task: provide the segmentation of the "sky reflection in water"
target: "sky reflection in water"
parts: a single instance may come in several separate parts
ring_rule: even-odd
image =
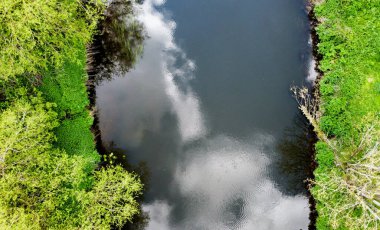
[[[104,142],[113,142],[118,146],[131,150],[130,157],[134,161],[146,160],[152,168],[152,182],[143,209],[149,212],[150,220],[147,230],[188,229],[240,229],[244,230],[259,229],[306,229],[308,224],[308,200],[304,195],[288,196],[283,194],[268,176],[271,164],[271,156],[276,153],[274,136],[256,131],[245,138],[232,137],[227,134],[211,132],[206,115],[202,108],[201,100],[190,86],[190,82],[195,79],[196,63],[187,57],[185,52],[176,44],[174,36],[176,25],[170,17],[156,9],[166,3],[162,0],[146,0],[140,9],[139,20],[144,24],[149,38],[145,41],[144,55],[135,68],[123,78],[117,78],[109,82],[105,82],[97,88],[97,105],[100,110],[100,126]]]

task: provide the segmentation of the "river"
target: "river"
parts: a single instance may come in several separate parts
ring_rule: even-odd
[[[304,181],[309,175],[310,151],[307,139],[307,127],[288,88],[293,84],[301,84],[308,80],[310,58],[309,29],[305,0],[167,0],[146,0],[139,8],[138,18],[143,24],[148,37],[144,43],[144,53],[134,68],[123,77],[116,77],[110,81],[103,81],[97,88],[96,106],[99,111],[99,124],[104,145],[122,149],[127,153],[128,160],[132,165],[144,162],[148,169],[150,177],[142,207],[149,215],[147,230],[187,229],[238,229],[244,230],[307,229],[309,222],[309,206]]]

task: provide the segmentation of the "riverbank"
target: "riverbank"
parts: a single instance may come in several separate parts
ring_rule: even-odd
[[[1,62],[10,65],[0,65],[0,168],[2,172],[0,179],[0,227],[6,229],[54,229],[83,228],[106,229],[113,227],[121,227],[140,211],[136,199],[142,191],[142,184],[137,176],[112,163],[112,158],[106,158],[107,166],[100,167],[101,157],[96,150],[96,144],[91,128],[93,124],[93,107],[90,102],[86,84],[88,80],[87,69],[89,59],[86,48],[96,31],[97,22],[102,16],[105,5],[99,1],[74,2],[70,1],[40,1],[36,2],[14,1],[5,1],[0,3],[0,14],[8,16],[0,18]]]
[[[315,62],[315,66],[313,66],[314,70],[317,74],[314,80],[311,93],[312,93],[314,99],[318,101],[319,95],[319,83],[323,74],[319,68],[319,64],[322,58],[318,51],[317,47],[320,40],[319,39],[318,34],[316,30],[318,23],[317,19],[314,12],[314,5],[311,1],[308,2],[306,7],[310,26],[310,30],[312,53],[312,57]],[[307,186],[309,199],[310,213],[309,218],[310,222],[308,228],[310,230],[316,229],[316,224],[318,213],[316,207],[316,200],[312,194],[311,189],[312,184],[308,181]],[[309,151],[311,154],[311,158],[312,158],[310,166],[310,179],[313,180],[315,179],[314,172],[317,167],[317,163],[315,159],[316,153],[315,144],[318,140],[318,138],[314,131],[313,127],[314,126],[310,125],[309,130],[309,135],[311,135],[313,140]]]
[[[317,81],[316,88],[317,101],[319,108],[317,114],[312,114],[317,122],[317,129],[324,133],[320,135],[320,141],[316,143],[316,161],[319,165],[314,172],[315,177],[311,191],[316,201],[316,208],[318,215],[316,225],[317,229],[377,229],[379,225],[380,174],[378,169],[379,163],[379,152],[378,145],[379,141],[380,75],[378,52],[380,45],[378,33],[380,29],[380,24],[377,20],[380,16],[380,6],[378,1],[350,1],[344,2],[333,0],[327,1],[313,1],[315,5],[314,9],[315,17],[311,17],[312,25],[312,33],[317,19],[316,33],[313,37],[313,43],[317,49],[317,53],[314,53],[318,63],[318,67],[323,73],[323,77]]]

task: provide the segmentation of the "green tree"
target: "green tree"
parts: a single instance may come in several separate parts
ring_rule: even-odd
[[[39,74],[42,69],[46,69],[51,62],[55,66],[61,66],[64,57],[78,61],[79,47],[83,46],[89,42],[98,20],[104,7],[102,0],[90,0],[86,1],[76,0],[1,0],[0,6],[0,80],[6,80],[17,75],[25,73]]]
[[[36,97],[23,95],[0,114],[0,165],[1,169],[0,180],[0,229],[76,229],[80,228],[87,229],[108,229],[112,226],[120,227],[134,215],[138,212],[138,204],[134,198],[140,194],[142,186],[136,175],[127,172],[119,166],[111,166],[95,172],[99,159],[99,155],[91,153],[70,155],[59,149],[53,147],[52,143],[55,138],[52,131],[57,125],[56,113],[52,111],[53,104],[44,102],[38,94]]]
[[[6,160],[8,155],[15,156],[20,156],[26,152],[32,155],[45,151],[51,147],[50,143],[55,138],[51,131],[58,125],[56,118],[56,113],[52,111],[53,104],[43,102],[40,96],[28,98],[27,96],[21,96],[22,98],[17,101],[0,115],[0,166],[4,175],[4,171],[6,168]],[[21,159],[26,163],[28,159]]]
[[[96,181],[92,191],[89,193],[91,204],[87,205],[86,212],[85,226],[92,226],[95,228],[99,228],[104,229],[111,225],[121,228],[127,221],[132,221],[132,217],[139,212],[138,204],[136,201],[136,196],[140,195],[142,190],[142,184],[136,175],[127,172],[120,166],[113,166],[101,169],[95,173]]]

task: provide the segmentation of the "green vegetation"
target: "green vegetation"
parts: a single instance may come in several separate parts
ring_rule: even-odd
[[[380,104],[379,92],[380,54],[379,55],[380,43],[379,33],[380,27],[380,23],[378,19],[380,15],[380,2],[376,0],[345,1],[329,0],[315,8],[316,16],[323,22],[318,26],[317,31],[321,41],[318,47],[319,52],[323,55],[323,59],[320,64],[320,68],[325,74],[320,84],[320,90],[322,97],[322,108],[323,116],[321,119],[321,128],[330,136],[334,135],[347,140],[352,138],[358,139],[366,123],[363,118],[370,114],[378,116]]]
[[[93,136],[90,130],[93,120],[86,108],[89,104],[86,85],[87,78],[86,69],[86,52],[85,45],[77,49],[81,59],[81,62],[75,62],[65,59],[63,65],[56,68],[52,68],[43,74],[42,84],[38,87],[48,101],[53,102],[57,105],[56,110],[61,121],[60,125],[56,129],[55,131],[57,138],[56,146],[64,150],[69,154],[85,154],[94,150],[95,146]]]
[[[110,164],[99,169],[100,157],[95,148],[94,138],[90,130],[93,120],[88,110],[89,102],[86,85],[87,78],[86,69],[86,47],[95,31],[97,21],[101,16],[104,6],[101,1],[43,0],[39,1],[23,0],[5,0],[0,2],[0,87],[0,229],[109,229],[113,227],[120,228],[136,214],[140,211],[135,198],[142,192],[142,184],[135,174],[125,171],[122,167]]]
[[[101,12],[104,6],[101,0],[80,1],[64,0],[2,0],[0,3],[0,45],[1,49],[0,62],[0,79],[8,79],[25,73],[40,74],[42,69],[47,69],[49,65],[60,66],[63,62],[64,57],[77,62],[81,62],[81,49],[77,49],[90,41]],[[86,5],[82,2],[88,2]]]
[[[44,71],[43,74],[42,84],[38,87],[41,92],[43,92],[45,98],[50,101],[54,101],[57,105],[57,110],[61,118],[62,117],[66,117],[73,116],[82,112],[85,107],[89,104],[89,100],[87,96],[86,87],[87,76],[85,68],[86,68],[86,53],[85,46],[81,44],[81,47],[77,48],[79,62],[73,62],[68,58],[64,58],[64,62],[62,66],[56,67],[51,67],[48,71]]]
[[[380,84],[380,0],[327,0],[316,3],[315,9],[316,17],[320,23],[317,30],[320,40],[318,50],[323,57],[319,68],[325,73],[319,84],[320,98],[320,110],[315,114],[306,103],[302,102],[310,119],[315,127],[320,140],[316,145],[316,159],[319,167],[315,170],[315,185],[312,189],[312,193],[316,200],[318,214],[317,229],[380,229],[380,223]]]

